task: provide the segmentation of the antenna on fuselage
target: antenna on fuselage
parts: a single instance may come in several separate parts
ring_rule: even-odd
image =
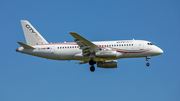
[[[63,42],[66,43],[66,41]]]

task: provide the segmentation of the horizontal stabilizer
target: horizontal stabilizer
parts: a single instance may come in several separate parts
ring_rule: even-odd
[[[19,44],[26,49],[34,49],[34,47],[28,45],[22,42],[17,41],[18,45]]]

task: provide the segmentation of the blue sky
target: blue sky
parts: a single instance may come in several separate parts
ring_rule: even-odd
[[[180,72],[179,64],[180,23],[180,0],[106,0],[53,0],[49,1],[41,0],[0,0],[0,41],[1,45],[0,72],[0,101],[81,101],[180,101]],[[67,32],[74,31],[91,41],[116,40],[123,40],[138,39],[151,41],[165,51],[162,55],[150,58],[150,67],[146,67],[146,63],[145,58],[136,58],[122,59],[118,60],[118,68],[114,69],[107,69],[97,68],[94,73],[90,72],[88,63],[84,65],[74,64],[78,61],[61,61],[49,60],[15,52],[16,48],[21,47],[15,42],[18,41],[26,42],[24,36],[20,22],[20,20],[28,20],[48,42],[73,42],[74,38]]]

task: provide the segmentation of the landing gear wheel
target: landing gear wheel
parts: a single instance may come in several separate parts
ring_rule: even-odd
[[[90,69],[91,72],[94,72],[95,71],[95,67],[93,66],[91,66]]]
[[[89,65],[93,65],[97,63],[93,60],[90,60],[89,63]]]
[[[150,56],[146,56],[146,66],[149,66],[150,65],[148,61],[149,58],[150,60]]]
[[[151,64],[147,63],[146,62],[146,66],[149,66]]]
[[[96,64],[96,60],[95,62],[92,57],[90,61],[89,59],[89,65],[91,65],[90,70],[92,72],[96,71],[95,70],[94,64]]]

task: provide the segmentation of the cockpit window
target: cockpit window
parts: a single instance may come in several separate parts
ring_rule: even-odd
[[[155,45],[152,43],[146,43],[149,45]]]

